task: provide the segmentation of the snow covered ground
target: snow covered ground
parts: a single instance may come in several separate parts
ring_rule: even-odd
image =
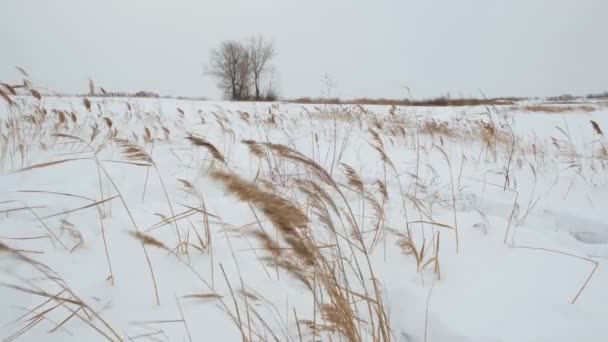
[[[347,340],[347,327],[355,327],[350,336],[365,341],[382,338],[397,341],[601,341],[608,339],[608,202],[607,142],[600,130],[608,127],[607,103],[559,104],[566,110],[553,112],[526,111],[535,101],[500,107],[427,107],[339,106],[181,101],[168,99],[90,98],[50,98],[14,97],[15,106],[0,104],[0,297],[2,302],[0,335],[4,340],[53,341],[112,341]]]

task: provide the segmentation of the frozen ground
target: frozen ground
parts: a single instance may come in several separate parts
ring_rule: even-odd
[[[608,339],[608,189],[606,141],[600,129],[608,127],[608,106],[602,102],[562,105],[569,110],[554,113],[527,112],[524,105],[493,107],[401,108],[180,101],[169,99],[92,98],[89,109],[82,98],[14,98],[15,107],[0,103],[0,229],[1,337],[6,340],[47,341],[144,340],[167,341],[282,340],[347,340],[321,304],[333,304],[321,280],[323,267],[299,264],[314,289],[308,289],[294,274],[273,264],[257,233],[264,231],[275,241],[282,240],[271,218],[252,198],[237,198],[217,176],[217,172],[239,175],[267,193],[279,195],[307,216],[302,233],[335,269],[351,306],[356,309],[359,338],[365,341],[378,337],[378,309],[386,313],[392,341],[604,341]],[[337,202],[329,215],[343,233],[333,235],[309,196],[299,189],[306,181],[318,183],[328,194],[323,203]],[[322,167],[338,186],[334,188],[312,164]],[[303,154],[286,153],[263,142],[278,144]],[[356,236],[357,229],[370,260],[369,268]],[[283,256],[293,257],[294,252],[282,241]],[[372,295],[371,269],[380,291]],[[358,262],[367,266],[356,272]]]

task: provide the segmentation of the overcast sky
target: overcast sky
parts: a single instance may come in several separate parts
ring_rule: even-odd
[[[19,78],[14,66],[21,66],[30,72],[33,81],[57,91],[84,92],[89,78],[110,91],[150,90],[165,94],[221,98],[213,80],[201,73],[209,50],[223,40],[244,38],[256,34],[263,34],[274,41],[280,53],[276,60],[282,97],[319,96],[323,90],[322,75],[329,74],[336,84],[333,94],[343,97],[403,97],[407,85],[416,99],[449,93],[453,96],[479,96],[481,90],[488,96],[541,96],[565,93],[583,94],[608,90],[608,1],[604,0],[328,0],[230,0],[214,1],[190,0],[3,0],[0,10],[0,81],[11,81]]]

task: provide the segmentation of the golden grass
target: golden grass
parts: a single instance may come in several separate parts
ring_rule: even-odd
[[[196,146],[205,148],[210,152],[214,159],[219,161],[223,163],[227,163],[223,155],[222,154],[215,146],[204,139],[193,135],[189,135],[186,139],[190,141],[193,146]]]
[[[288,200],[276,194],[261,189],[255,185],[245,181],[236,175],[225,172],[215,171],[210,175],[215,179],[223,183],[229,191],[243,201],[251,204],[260,210],[274,225],[278,230],[283,241],[290,248],[286,250],[279,247],[279,242],[273,239],[265,231],[258,231],[255,235],[271,254],[271,259],[275,265],[283,269],[312,290],[315,279],[319,280],[331,299],[331,304],[322,305],[321,313],[333,329],[341,332],[351,341],[361,341],[355,310],[350,303],[352,294],[341,287],[331,262],[313,241],[308,230],[309,219],[302,211]],[[271,146],[275,152],[306,164],[318,174],[327,176],[302,155],[283,146]],[[384,331],[382,339],[387,340],[386,323],[381,320],[379,323]],[[327,216],[324,221],[331,225],[331,219]],[[379,306],[379,297],[373,301]],[[315,197],[320,200],[323,195]],[[318,275],[310,279],[314,273]],[[378,312],[384,312],[380,307]]]
[[[165,244],[153,237],[147,234],[145,234],[141,232],[130,232],[129,234],[134,238],[144,244],[147,245],[166,250],[170,249],[165,245]]]
[[[9,106],[13,106],[14,104],[14,103],[10,97],[3,91],[1,87],[0,88],[0,97],[1,97],[6,101]]]

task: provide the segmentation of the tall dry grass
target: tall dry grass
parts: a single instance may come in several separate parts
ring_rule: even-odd
[[[112,254],[106,218],[121,211],[112,211],[113,202],[120,202],[131,228],[128,236],[142,246],[155,304],[162,304],[158,283],[170,283],[165,279],[158,279],[154,267],[161,257],[170,257],[194,275],[204,290],[179,297],[176,303],[187,338],[195,341],[187,322],[204,322],[203,318],[186,317],[180,299],[216,303],[234,325],[242,340],[309,340],[388,341],[400,339],[391,323],[390,306],[409,303],[387,303],[384,280],[378,271],[380,246],[386,262],[400,263],[406,260],[386,260],[387,251],[394,243],[406,256],[424,284],[425,277],[432,276],[433,282],[442,280],[442,262],[453,244],[457,253],[466,248],[458,234],[468,227],[460,225],[459,197],[465,190],[463,168],[493,165],[504,181],[492,185],[481,179],[485,186],[499,187],[514,197],[503,239],[507,248],[525,248],[548,252],[540,247],[517,245],[514,232],[534,210],[541,197],[536,190],[537,173],[567,160],[585,182],[603,174],[608,155],[604,133],[597,121],[589,121],[594,138],[586,151],[579,151],[565,125],[551,142],[526,142],[516,136],[504,111],[491,106],[505,104],[501,101],[463,102],[459,105],[488,105],[485,119],[436,120],[394,105],[384,114],[374,113],[362,106],[329,106],[303,110],[302,117],[284,113],[276,104],[263,114],[221,111],[193,113],[178,107],[174,118],[163,121],[158,113],[147,113],[128,101],[125,117],[112,114],[97,98],[82,98],[81,110],[48,110],[44,104],[44,96],[27,82],[22,86],[0,83],[0,96],[7,106],[8,116],[1,121],[0,170],[7,172],[43,173],[50,168],[69,168],[78,161],[92,164],[99,193],[94,199],[76,193],[26,189],[20,194],[78,198],[87,204],[39,216],[37,209],[26,204],[0,211],[7,215],[26,211],[44,231],[43,240],[69,254],[77,255],[84,247],[98,243],[104,247],[108,283],[130,281],[126,278],[117,279],[112,265],[121,260]],[[60,330],[77,320],[95,330],[101,338],[113,341],[127,340],[123,333],[105,321],[65,284],[42,263],[26,255],[27,248],[18,249],[1,242],[0,253],[8,254],[51,280],[54,292],[30,282],[26,285],[2,284],[10,289],[45,300],[40,306],[49,314],[62,307],[70,312],[53,330]],[[232,240],[250,244],[265,271],[274,269],[275,276],[266,271],[269,281],[298,283],[306,290],[312,306],[311,318],[294,306],[295,330],[290,332],[290,314],[278,313],[274,322],[261,311],[264,306],[277,313],[276,304],[250,289],[238,266],[242,256],[232,248]],[[111,163],[125,172],[142,174],[141,205],[146,205],[155,189],[162,193],[168,213],[157,213],[159,221],[143,228],[126,197],[123,186],[108,168]],[[213,211],[215,199],[201,183],[207,179],[219,183],[243,205],[235,205],[234,212],[251,218],[252,223],[234,228]],[[65,217],[91,209],[98,213],[101,242],[83,238],[82,231]],[[182,151],[171,148],[177,167],[189,176],[174,180],[161,177],[163,166],[155,161],[163,144],[180,146]],[[352,145],[362,136],[381,171],[373,174],[353,160]],[[521,198],[515,184],[524,164],[534,176],[534,188],[527,200]],[[45,316],[32,310],[18,320],[26,323],[10,337],[16,340],[36,328]],[[218,250],[226,240],[238,274],[237,282]],[[30,157],[41,152],[60,151],[65,154],[33,163]],[[595,266],[572,301],[576,302],[590,282],[597,266],[591,258],[581,257]],[[250,153],[249,171],[234,152],[241,147]],[[476,207],[482,221],[475,227],[487,233],[491,225],[484,213]],[[437,220],[436,205],[449,209],[448,223]],[[17,89],[25,90],[32,96],[28,102],[17,96]],[[478,155],[464,155],[467,146],[479,147]],[[303,132],[309,148],[292,137]],[[142,125],[134,132],[129,131],[128,119]],[[199,254],[208,265],[208,274],[197,271],[202,263]],[[150,171],[157,176],[157,188],[149,178]],[[52,219],[63,219],[58,228],[50,224]],[[224,282],[215,280],[218,267]],[[242,124],[251,135],[243,136]],[[446,105],[442,102],[415,105]],[[593,165],[594,172],[582,166]]]

